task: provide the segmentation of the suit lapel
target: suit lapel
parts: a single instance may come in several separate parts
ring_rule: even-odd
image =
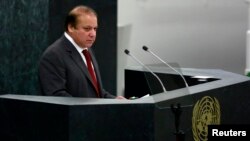
[[[70,57],[80,69],[83,73],[83,74],[87,76],[87,77],[92,83],[94,88],[94,83],[88,71],[87,67],[81,57],[79,53],[69,40],[64,36],[63,35],[65,43],[65,48],[67,52],[68,52]],[[99,72],[96,71],[97,70],[98,70],[97,64],[95,59],[92,53],[92,51],[90,51],[91,53],[91,55],[93,63],[95,69],[96,75],[98,81],[99,83],[98,77],[99,79]]]
[[[70,57],[80,69],[83,73],[83,74],[87,76],[89,80],[93,83],[91,79],[91,77],[86,66],[79,53],[76,49],[66,37],[64,35],[65,40],[64,38],[65,42],[65,48],[68,53]]]

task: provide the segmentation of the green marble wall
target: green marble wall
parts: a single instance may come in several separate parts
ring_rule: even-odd
[[[37,73],[38,61],[41,53],[47,46],[48,34],[47,36],[48,26],[48,0],[0,0],[0,94],[12,93],[19,94],[27,94],[34,95],[38,94],[38,83]]]

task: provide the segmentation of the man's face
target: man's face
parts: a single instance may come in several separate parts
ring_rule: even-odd
[[[97,21],[97,17],[93,14],[87,14],[80,16],[77,19],[77,23],[75,27],[71,26],[69,28],[69,32],[74,41],[81,47],[86,48],[88,48],[92,46],[95,41],[96,37],[96,31],[98,26]]]

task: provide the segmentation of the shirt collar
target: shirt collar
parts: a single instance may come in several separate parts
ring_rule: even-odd
[[[73,39],[69,34],[66,33],[68,32],[64,32],[65,37],[70,41],[77,50],[77,51],[81,53],[84,49],[88,49],[87,48],[83,48],[77,45]]]

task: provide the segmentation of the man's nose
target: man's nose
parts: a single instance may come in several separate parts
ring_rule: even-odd
[[[96,35],[96,30],[92,29],[90,32],[90,36],[93,37],[97,36]]]

